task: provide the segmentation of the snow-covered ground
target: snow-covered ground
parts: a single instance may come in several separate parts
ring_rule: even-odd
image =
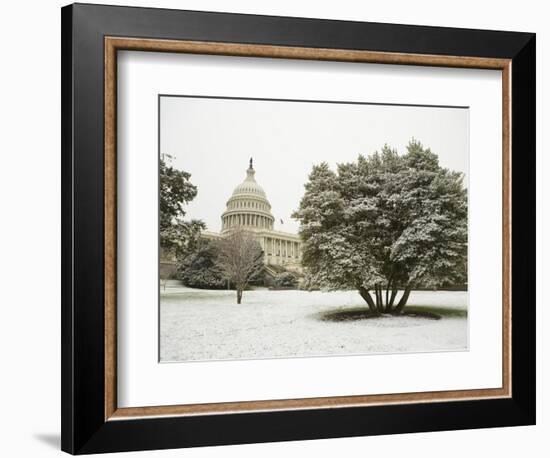
[[[242,305],[236,305],[235,291],[214,291],[175,287],[161,291],[161,308],[160,345],[162,361],[178,361],[224,359],[249,359],[354,354],[466,350],[468,343],[467,308],[467,292],[412,292],[408,305],[420,306],[429,312],[439,308],[440,320],[410,317],[386,317],[338,322],[323,320],[323,314],[339,310],[366,306],[359,294],[353,291],[323,292],[257,290],[244,292]]]

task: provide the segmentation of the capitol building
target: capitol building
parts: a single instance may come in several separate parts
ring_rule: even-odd
[[[226,203],[226,208],[221,217],[221,232],[203,231],[202,235],[208,239],[217,239],[226,235],[236,228],[240,228],[252,233],[261,246],[264,253],[264,263],[268,271],[272,270],[274,274],[282,268],[301,273],[301,242],[299,236],[296,234],[275,230],[275,219],[271,211],[271,205],[262,187],[256,182],[252,159],[250,159],[249,167],[246,171],[246,179],[236,187]]]

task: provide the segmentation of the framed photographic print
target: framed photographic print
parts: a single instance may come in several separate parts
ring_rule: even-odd
[[[535,35],[521,33],[77,4],[62,8],[62,449],[74,454],[535,424]]]

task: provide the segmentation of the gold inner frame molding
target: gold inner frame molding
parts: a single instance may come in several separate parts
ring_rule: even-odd
[[[105,386],[104,409],[106,421],[125,420],[156,416],[174,416],[240,413],[264,411],[330,408],[391,404],[470,400],[511,397],[512,388],[511,345],[511,174],[511,60],[490,58],[378,52],[357,50],[327,49],[262,45],[113,37],[104,37],[104,174],[104,205],[105,227],[104,231],[105,317]],[[119,50],[272,58],[448,67],[487,69],[500,70],[502,74],[502,258],[502,376],[503,384],[500,388],[384,394],[234,402],[119,408],[117,404],[117,289],[116,268],[117,224],[116,220],[117,206],[117,118],[117,54]]]

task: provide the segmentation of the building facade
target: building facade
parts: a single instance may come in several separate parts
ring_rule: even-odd
[[[271,212],[271,205],[262,187],[256,182],[252,159],[250,159],[250,163],[246,173],[246,179],[236,187],[226,203],[226,208],[221,217],[222,227],[219,233],[208,231],[203,232],[204,237],[214,239],[221,237],[237,228],[243,229],[253,234],[261,246],[264,252],[264,263],[267,267],[272,266],[278,266],[283,267],[287,270],[301,272],[301,242],[299,236],[296,234],[275,230],[275,219]]]

